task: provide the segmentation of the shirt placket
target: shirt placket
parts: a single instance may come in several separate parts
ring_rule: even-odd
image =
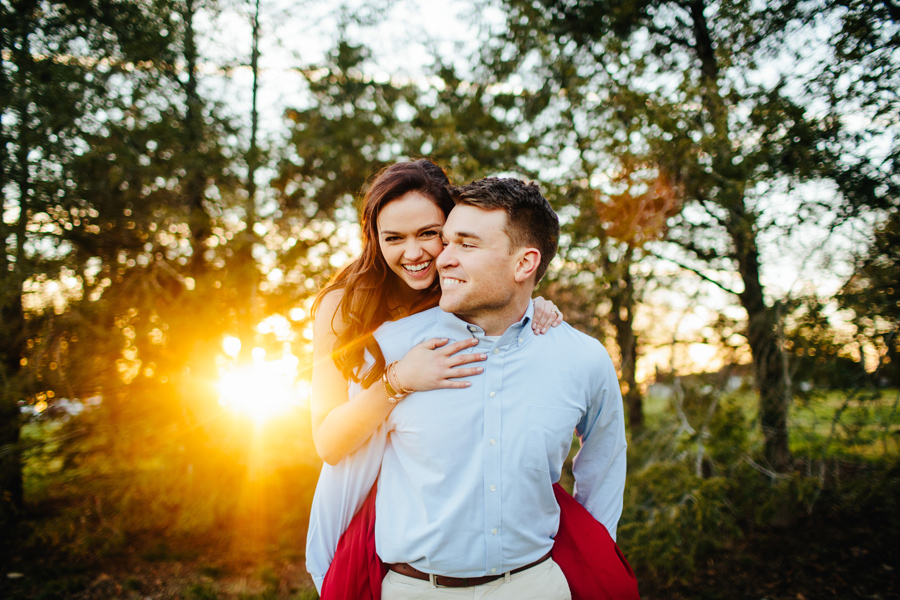
[[[498,340],[488,352],[488,364],[485,370],[487,376],[483,403],[484,413],[484,495],[486,537],[486,569],[489,574],[503,573],[503,565],[502,492],[501,488],[502,474],[502,390],[504,365],[506,352],[502,340]]]

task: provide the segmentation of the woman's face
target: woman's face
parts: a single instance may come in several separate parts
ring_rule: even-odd
[[[412,290],[425,290],[434,282],[436,275],[435,259],[442,250],[443,246],[440,234],[445,218],[443,213],[436,203],[421,193],[413,191],[391,201],[382,208],[377,218],[378,240],[381,252],[389,268]]]

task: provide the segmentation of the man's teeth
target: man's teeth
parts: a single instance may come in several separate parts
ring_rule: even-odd
[[[442,278],[441,283],[444,285],[457,285],[462,284],[465,282],[463,281],[458,279],[445,277],[446,278]]]
[[[430,266],[431,261],[427,261],[429,262],[422,263],[415,265],[403,265],[404,269],[413,273],[420,272],[424,270]]]

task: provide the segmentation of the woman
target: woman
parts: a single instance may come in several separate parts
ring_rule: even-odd
[[[487,359],[485,355],[464,352],[478,343],[475,338],[449,344],[447,339],[432,339],[415,346],[403,359],[388,367],[372,334],[385,321],[397,319],[436,306],[441,294],[434,260],[443,248],[439,232],[453,205],[448,189],[450,183],[442,169],[426,159],[396,164],[383,169],[367,191],[361,211],[363,254],[344,269],[320,292],[314,304],[314,360],[311,410],[314,442],[319,456],[325,461],[313,503],[307,552],[308,566],[319,588],[338,540],[373,485],[372,477],[358,474],[372,472],[372,460],[380,464],[383,447],[380,427],[396,404],[390,400],[407,392],[466,387],[472,383],[460,379],[482,373],[482,368],[471,364]],[[540,333],[563,320],[556,307],[540,298],[535,300],[533,329]],[[369,440],[364,451],[354,452]]]

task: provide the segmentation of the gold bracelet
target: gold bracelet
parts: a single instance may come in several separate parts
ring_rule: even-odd
[[[385,371],[382,376],[383,389],[387,397],[388,402],[391,404],[395,404],[405,396],[397,394],[393,389],[388,380],[387,371]]]
[[[395,361],[389,365],[390,372],[394,379],[400,392],[404,396],[408,395],[415,390],[409,390],[403,387],[398,377],[396,372],[395,367],[398,361]]]

